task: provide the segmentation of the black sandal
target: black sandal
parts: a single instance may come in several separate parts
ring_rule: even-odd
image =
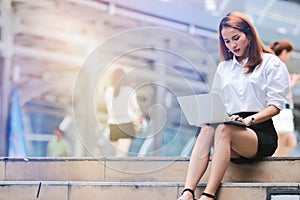
[[[202,195],[206,196],[215,200],[216,200],[216,196],[205,192],[203,192]]]
[[[189,188],[185,188],[182,192],[181,195],[183,195],[185,191],[186,193],[187,191],[191,193],[193,197],[194,200],[196,200],[195,197],[195,195],[193,190]]]

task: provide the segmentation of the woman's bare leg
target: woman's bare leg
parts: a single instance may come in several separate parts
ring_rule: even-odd
[[[230,161],[231,153],[233,151],[240,155],[247,157],[252,157],[256,154],[257,148],[258,143],[256,135],[252,130],[248,129],[243,129],[238,127],[227,125],[220,125],[216,130],[215,134],[214,151],[212,159],[210,172],[208,182],[204,192],[215,195],[220,184],[223,178],[227,168]],[[201,196],[200,200],[211,200],[211,198],[205,196]]]
[[[131,145],[132,139],[130,138],[120,138],[115,144],[114,142],[116,154],[114,155],[117,157],[124,157],[128,155],[128,152]]]
[[[288,142],[289,150],[287,154],[288,157],[292,151],[297,147],[297,138],[296,136],[293,132],[289,134]]]
[[[284,156],[288,156],[293,149],[296,148],[297,144],[297,140],[295,135],[292,131],[291,133],[279,133],[278,136],[278,147],[275,152],[273,156],[277,157]]]
[[[205,172],[207,168],[209,160],[210,150],[212,146],[213,142],[215,128],[211,126],[206,126],[201,129],[201,131],[199,134],[196,142],[192,152],[188,168],[185,184],[185,188],[189,188],[193,190],[195,190],[196,187],[201,178]],[[182,200],[191,200],[193,195],[189,192],[185,192],[180,198]]]

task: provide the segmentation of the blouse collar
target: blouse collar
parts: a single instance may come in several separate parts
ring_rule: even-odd
[[[243,66],[248,62],[248,58],[246,58],[242,60],[242,64],[239,63],[235,55],[233,57],[233,62],[231,68],[232,71],[234,69],[236,65],[239,66]]]

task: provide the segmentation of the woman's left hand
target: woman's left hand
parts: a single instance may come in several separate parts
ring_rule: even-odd
[[[231,115],[229,119],[235,121],[243,121],[243,118],[238,115],[232,115],[232,117]]]
[[[248,126],[250,126],[252,123],[249,117],[243,118],[238,115],[232,115],[231,117],[230,115],[230,120],[232,120],[239,121],[244,123]]]

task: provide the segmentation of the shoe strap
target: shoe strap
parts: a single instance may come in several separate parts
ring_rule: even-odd
[[[212,198],[215,200],[216,200],[216,196],[205,192],[203,192],[202,195]]]
[[[193,190],[189,188],[185,188],[182,192],[181,195],[183,195],[183,193],[188,191],[189,192],[192,194],[193,198],[194,199],[195,199],[195,195]]]

